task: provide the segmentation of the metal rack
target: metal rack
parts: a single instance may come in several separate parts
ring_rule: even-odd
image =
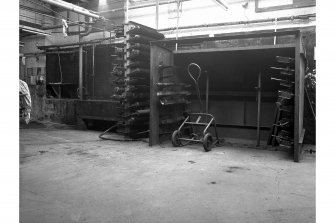
[[[294,63],[295,59],[293,58],[277,56],[276,59],[277,63],[279,63],[281,67],[269,67],[281,78],[276,78],[272,77],[271,80],[279,82],[282,89],[278,90],[278,99],[276,103],[276,106],[274,118],[274,122],[269,135],[267,144],[274,146],[278,145],[288,149],[292,149],[294,144],[294,105],[294,95],[295,91],[294,86],[294,76],[295,72],[294,67]]]
[[[185,119],[184,114],[190,101],[188,98],[192,93],[187,89],[192,85],[188,85],[181,82],[180,81],[177,76],[178,69],[173,66],[168,66],[161,64],[158,67],[158,78],[155,84],[157,88],[156,96],[159,100],[157,101],[158,105],[160,119],[159,128],[159,135],[165,135],[170,137],[175,128],[180,125],[183,120]]]
[[[113,98],[119,101],[121,110],[120,114],[121,121],[118,122],[117,132],[132,138],[148,137],[149,128],[149,117],[150,111],[149,107],[150,89],[149,87],[150,83],[150,41],[163,39],[164,35],[151,28],[139,24],[131,21],[124,26],[125,46],[123,52],[123,66],[115,67],[113,75],[117,77],[114,83],[115,85]]]

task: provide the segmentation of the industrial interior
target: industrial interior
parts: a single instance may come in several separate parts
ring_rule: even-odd
[[[316,33],[316,0],[308,0],[107,0],[19,0],[20,53],[19,57],[20,77],[20,222],[283,222],[315,222],[315,165],[316,149],[315,145]]]

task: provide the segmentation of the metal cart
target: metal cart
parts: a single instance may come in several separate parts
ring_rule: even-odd
[[[188,144],[192,142],[198,143],[202,143],[205,151],[207,152],[210,151],[215,144],[219,143],[219,139],[218,135],[214,116],[210,114],[204,113],[189,113],[187,117],[178,129],[173,132],[171,140],[174,147],[183,146]],[[214,127],[215,136],[215,140],[210,132],[208,132],[210,127]]]

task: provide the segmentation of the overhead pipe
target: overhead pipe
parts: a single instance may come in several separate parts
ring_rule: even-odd
[[[39,15],[47,17],[54,19],[62,20],[63,19],[47,14],[41,13],[37,10],[36,12],[35,9],[31,9],[31,8],[20,5],[20,9],[23,8],[25,10],[27,10]],[[43,26],[38,29],[45,30],[47,30],[61,28],[64,26],[61,24],[59,25],[55,25]],[[69,22],[69,21],[67,22],[68,26],[75,26],[79,24],[88,24],[88,22],[81,22],[83,21],[75,22]],[[35,18],[24,16],[26,15],[20,15],[31,19],[35,19]],[[90,24],[94,24],[93,22]],[[67,12],[69,12],[68,10]]]
[[[54,45],[38,46],[37,48],[40,50],[48,50],[52,49],[67,48],[80,47],[78,46],[82,45],[99,44],[101,42],[112,39],[115,39],[115,37],[109,37],[107,38],[94,40],[86,41],[82,41],[79,43],[73,43],[58,45]],[[115,45],[120,44],[120,46],[124,45],[122,44],[124,43],[115,43]]]
[[[128,7],[128,10],[140,9],[143,8],[156,6],[156,1],[155,3],[140,5]],[[117,12],[126,11],[125,6],[124,8],[110,9],[112,10],[99,11],[98,13],[100,14],[113,12]],[[171,2],[167,1],[163,1],[165,2],[159,2],[158,4],[159,6],[168,4]],[[185,2],[190,1],[192,0],[182,0],[182,2]]]
[[[204,24],[198,25],[184,26],[178,28],[180,29],[187,29],[202,28],[217,27],[221,26],[238,25],[253,24],[258,23],[271,22],[275,22],[276,18],[268,18],[264,19],[251,20],[228,22],[220,23]],[[283,21],[299,19],[308,19],[312,17],[316,17],[316,16],[315,12],[314,14],[308,14],[304,15],[292,16],[279,17],[278,16],[277,21]],[[157,30],[160,32],[165,31],[171,31],[175,29],[176,28],[172,27],[170,28],[166,28]]]
[[[44,26],[43,28],[43,26],[39,29],[46,30],[55,29],[62,28],[63,26],[61,23],[60,25],[56,25]],[[95,23],[91,22],[93,23],[83,22],[68,22],[68,24],[67,22],[68,26],[78,26],[80,24],[85,24],[92,25]]]
[[[48,4],[54,5],[59,7],[64,8],[71,11],[84,15],[97,19],[103,20],[105,19],[104,17],[90,11],[82,7],[74,5],[70,3],[60,0],[40,0]]]

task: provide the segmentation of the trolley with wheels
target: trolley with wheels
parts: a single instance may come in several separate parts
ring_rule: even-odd
[[[202,143],[205,151],[207,152],[211,150],[213,146],[219,143],[219,139],[218,135],[214,116],[210,114],[204,113],[189,113],[187,117],[178,129],[173,132],[171,140],[174,147],[183,146],[193,142],[194,143]],[[212,134],[208,131],[210,127],[214,127],[215,140]]]

